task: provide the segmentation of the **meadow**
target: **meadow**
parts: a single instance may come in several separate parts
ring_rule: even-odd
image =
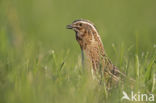
[[[46,0],[0,0],[0,103],[126,103],[137,102],[135,101],[121,100],[124,90],[129,96],[132,91],[138,94],[155,94],[155,103],[156,101],[156,9],[156,0],[99,0],[95,1],[87,0]],[[132,81],[126,80],[118,84],[119,86],[107,92],[105,86],[98,83],[92,79],[91,75],[86,68],[82,69],[81,62],[81,53],[80,48],[75,38],[74,32],[66,29],[66,24],[71,24],[73,20],[79,19],[80,18],[87,19],[93,22],[96,26],[103,42],[106,53],[117,67],[130,78],[136,79],[132,89],[130,85]],[[149,101],[143,101],[140,103],[149,103]]]

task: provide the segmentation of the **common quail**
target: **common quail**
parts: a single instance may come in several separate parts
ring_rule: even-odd
[[[113,65],[111,61],[107,56],[105,52],[104,48],[100,35],[98,33],[96,28],[93,23],[87,20],[80,19],[72,22],[72,24],[68,25],[67,24],[67,29],[71,29],[75,31],[76,35],[76,39],[80,46],[82,54],[82,61],[84,61],[84,58],[89,58],[87,59],[90,65],[91,65],[91,69],[92,69],[94,73],[92,74],[96,74],[98,71],[98,74],[102,74],[107,85],[110,85],[111,82],[115,82],[115,83],[119,81],[120,80],[120,76],[119,74],[121,73],[117,68],[115,65]]]

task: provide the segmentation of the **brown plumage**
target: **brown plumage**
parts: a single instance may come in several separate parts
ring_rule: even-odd
[[[110,85],[111,82],[114,81],[116,82],[120,80],[119,73],[120,75],[120,73],[116,66],[114,66],[110,60],[106,55],[105,51],[104,50],[103,44],[94,24],[87,20],[85,20],[79,19],[81,20],[77,20],[73,21],[71,25],[67,25],[68,30],[69,29],[73,29],[75,31],[76,35],[76,39],[78,42],[80,46],[82,53],[82,58],[84,58],[83,56],[85,55],[85,59],[87,57],[89,62],[91,65],[95,75],[98,71],[98,73],[103,75],[106,83],[108,85]]]

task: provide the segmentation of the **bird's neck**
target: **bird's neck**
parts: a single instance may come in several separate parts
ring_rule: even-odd
[[[85,50],[87,46],[91,44],[90,38],[91,39],[86,32],[85,34],[76,33],[76,39],[79,44],[81,49],[84,50]]]

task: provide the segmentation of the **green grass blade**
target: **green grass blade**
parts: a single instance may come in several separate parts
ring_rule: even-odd
[[[154,64],[155,58],[154,59],[153,58],[147,67],[147,70],[145,74],[145,83],[146,83],[151,79],[152,73],[152,65]]]
[[[137,54],[135,57],[135,63],[136,75],[138,79],[139,77],[139,68],[140,64],[139,63],[139,58]]]

